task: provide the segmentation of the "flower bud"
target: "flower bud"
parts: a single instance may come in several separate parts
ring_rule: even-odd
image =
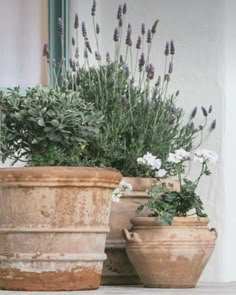
[[[175,54],[175,48],[173,40],[171,40],[170,43],[170,54],[173,55]]]
[[[151,34],[151,30],[149,29],[147,33],[147,43],[151,43],[152,39]]]
[[[214,130],[216,127],[216,120],[213,120],[210,127],[210,131]]]
[[[139,35],[136,45],[136,49],[140,49],[141,47],[141,38]]]
[[[124,3],[123,8],[123,14],[124,16],[127,12],[127,7],[126,3]]]
[[[156,31],[157,25],[159,21],[160,20],[156,20],[153,25],[151,31],[153,35]]]
[[[113,38],[114,41],[117,42],[119,38],[118,30],[119,29],[115,28]]]
[[[208,110],[209,115],[212,111],[212,106],[211,104]]]
[[[169,54],[169,42],[166,42],[165,51],[164,52],[165,56],[168,56]]]

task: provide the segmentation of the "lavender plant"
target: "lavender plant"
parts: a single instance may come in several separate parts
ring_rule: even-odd
[[[90,44],[91,37],[84,22],[79,23],[79,16],[75,13],[74,26],[74,33],[71,40],[72,44],[73,54],[69,62],[70,68],[63,76],[62,84],[57,83],[55,87],[61,87],[62,91],[73,88],[83,100],[94,104],[95,109],[103,114],[104,120],[97,138],[93,144],[93,153],[87,158],[89,166],[90,160],[97,165],[102,165],[119,169],[125,176],[146,176],[146,171],[135,161],[139,156],[149,151],[157,155],[163,161],[170,152],[181,147],[189,151],[193,146],[194,140],[197,134],[203,134],[211,112],[203,113],[204,122],[199,127],[194,123],[196,108],[192,113],[186,123],[184,111],[176,102],[180,91],[170,94],[168,90],[173,71],[175,48],[173,40],[166,42],[164,49],[164,71],[162,75],[157,75],[150,56],[153,45],[153,41],[157,31],[159,20],[155,20],[149,28],[144,24],[140,24],[140,34],[134,38],[131,24],[127,21],[127,4],[119,5],[116,15],[117,23],[112,37],[114,44],[114,57],[108,52],[102,54],[99,39],[102,30],[96,20],[97,6],[96,1],[94,0],[91,9],[91,13],[95,43],[95,49]],[[53,71],[57,79],[61,68],[59,62],[59,67],[54,66]],[[91,57],[95,57],[96,64],[91,64]],[[49,60],[49,52],[44,52],[45,57]],[[60,27],[59,33],[62,39],[63,33]]]

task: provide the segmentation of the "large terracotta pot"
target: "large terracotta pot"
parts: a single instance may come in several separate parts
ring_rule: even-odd
[[[130,219],[136,216],[147,216],[147,212],[143,211],[141,215],[135,212],[138,205],[147,201],[149,197],[146,192],[154,182],[158,182],[153,178],[123,177],[124,181],[131,184],[133,188],[132,192],[124,194],[121,198],[119,203],[112,203],[109,226],[110,224],[110,231],[107,237],[106,248],[107,259],[104,263],[101,284],[106,285],[137,285],[142,283],[127,255],[125,249],[125,238],[123,232],[123,228],[131,229],[132,225]],[[166,179],[166,182],[172,182],[175,190],[178,190],[180,184]]]
[[[70,167],[28,167],[26,168],[4,168],[0,170],[0,289],[23,290],[68,290],[95,289],[99,287],[103,263],[106,257],[104,253],[106,236],[109,231],[108,221],[109,220],[112,190],[117,186],[121,178],[121,173],[100,168]]]
[[[140,217],[132,219],[133,228],[131,233],[125,229],[125,233],[127,241],[126,248],[129,257],[138,274],[143,282],[145,287],[164,288],[194,288],[213,251],[215,244],[216,234],[215,230],[210,230],[207,228],[208,218],[192,217],[175,217],[171,226],[162,226],[157,224],[154,218],[148,217]]]

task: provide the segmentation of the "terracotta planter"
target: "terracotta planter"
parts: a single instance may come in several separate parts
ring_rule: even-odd
[[[110,212],[112,190],[117,186],[121,178],[120,173],[100,168],[68,167],[34,167],[32,168],[4,168],[0,170],[0,289],[23,290],[68,290],[95,289],[99,287],[103,263],[106,257],[104,253],[106,236],[109,230],[108,224]]]
[[[194,288],[213,251],[215,244],[216,234],[215,230],[210,230],[207,228],[208,218],[190,217],[175,217],[171,226],[162,226],[157,224],[154,218],[146,217],[139,217],[132,219],[133,227],[132,232],[125,230],[126,239],[127,239],[126,249],[129,257],[138,274],[143,282],[145,287],[164,288]]]
[[[106,248],[107,259],[104,263],[101,285],[137,285],[142,283],[127,255],[125,249],[125,238],[123,232],[123,228],[131,229],[132,225],[130,219],[137,216],[135,211],[138,205],[137,203],[145,203],[149,198],[146,191],[156,179],[132,177],[124,177],[123,180],[128,183],[132,184],[133,190],[132,192],[122,196],[119,203],[112,203],[110,221],[110,232],[107,237]],[[178,183],[173,183],[175,189],[178,189]],[[137,215],[141,216],[148,214],[144,212]]]

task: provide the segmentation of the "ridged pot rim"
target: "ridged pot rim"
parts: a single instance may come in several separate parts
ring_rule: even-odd
[[[91,186],[108,187],[115,188],[118,184],[122,177],[121,173],[115,169],[111,169],[99,167],[66,166],[42,166],[38,167],[22,167],[0,168],[0,185],[8,187],[9,186],[21,186],[19,187],[28,186]]]
[[[191,216],[187,216],[185,217],[175,217],[173,218],[171,226],[206,226],[209,222],[209,221],[208,217]],[[171,227],[169,226],[162,225],[158,223],[157,223],[154,217],[135,217],[131,219],[131,221],[132,225],[136,227],[143,227],[147,226],[160,227]]]
[[[156,184],[155,183],[159,184],[162,183],[155,178],[141,177],[123,177],[122,179],[126,182],[131,184],[133,188],[134,191],[139,192],[143,192],[150,188],[152,184]],[[167,178],[163,180],[163,182],[168,183],[168,182],[174,184],[175,189],[177,189],[178,186],[179,188],[179,182],[175,180],[168,178]],[[132,196],[132,191],[131,194]],[[129,193],[128,195],[130,195]]]

